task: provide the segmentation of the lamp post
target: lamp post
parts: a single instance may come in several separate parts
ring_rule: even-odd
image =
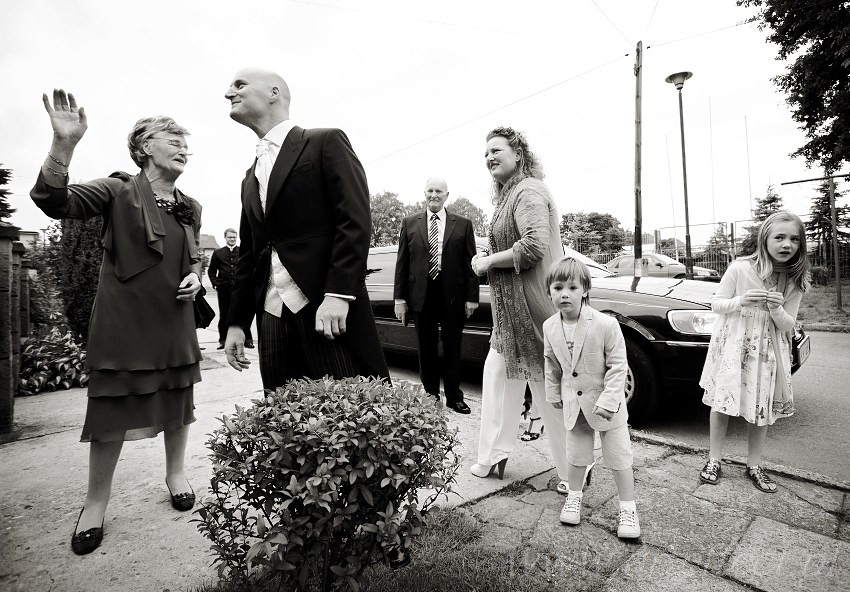
[[[665,79],[666,83],[673,83],[678,91],[682,156],[684,195],[686,257],[685,266],[687,279],[693,279],[693,267],[689,226],[688,194],[687,183],[684,128],[683,117],[682,89],[685,81],[692,77],[692,72],[685,71],[672,74]]]

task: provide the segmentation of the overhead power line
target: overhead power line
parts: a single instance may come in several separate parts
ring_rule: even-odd
[[[660,0],[656,0],[656,2],[654,6],[648,22],[644,31],[643,37],[645,37],[648,31],[653,19]]]
[[[376,15],[403,20],[418,22],[454,28],[474,30],[490,33],[495,33],[517,37],[525,37],[537,39],[545,39],[543,37],[515,30],[502,30],[483,27],[424,18],[353,7],[347,6],[342,6],[307,0],[288,0],[288,2],[342,11]]]
[[[617,58],[589,69],[576,75],[525,96],[458,124],[386,154],[370,161],[366,164],[373,164],[431,140],[472,123],[499,111],[507,108],[551,90],[555,88],[610,65],[623,58],[623,56],[618,56]]]
[[[676,43],[711,34],[721,31],[745,25],[753,23],[756,19],[754,17],[744,21],[731,25],[699,33],[689,36],[659,43],[655,43],[647,46],[647,49],[651,48],[656,48],[665,45]]]
[[[597,9],[623,38],[626,42],[630,48],[634,46],[634,44],[613,21],[601,8],[597,3],[596,0],[591,0],[591,1]]]

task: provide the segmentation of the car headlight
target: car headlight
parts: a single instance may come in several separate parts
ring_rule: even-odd
[[[671,326],[677,331],[684,334],[711,335],[714,326],[719,314],[706,310],[672,310],[667,312],[667,319]]]

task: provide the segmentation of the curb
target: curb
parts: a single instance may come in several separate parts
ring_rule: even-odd
[[[774,464],[766,464],[770,471],[788,478],[850,493],[850,482],[836,479],[817,473]],[[685,452],[703,455],[707,455],[709,449],[692,445],[661,436],[651,434],[630,427],[631,436],[633,440],[666,447]],[[745,457],[734,455],[725,455],[722,460],[745,467],[746,463]]]
[[[846,325],[819,323],[801,323],[801,327],[806,331],[819,332],[844,333],[850,333],[850,326]]]

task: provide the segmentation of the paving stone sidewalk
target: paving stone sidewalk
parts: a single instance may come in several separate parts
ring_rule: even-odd
[[[705,456],[656,443],[634,442],[636,486],[642,533],[640,540],[630,544],[616,538],[616,488],[609,470],[596,466],[591,485],[585,489],[582,524],[576,528],[559,524],[558,515],[564,498],[552,489],[558,480],[553,470],[513,484],[507,489],[462,508],[484,524],[486,540],[517,558],[517,569],[551,570],[552,590],[595,589],[610,591],[671,591],[692,590],[733,591],[846,591],[850,586],[850,505],[846,489],[775,475],[780,491],[772,495],[759,492],[744,475],[743,466],[724,462],[723,476],[717,485],[702,484],[697,477]]]
[[[551,570],[551,590],[594,589],[598,590],[843,591],[850,589],[850,486],[786,467],[774,474],[780,487],[776,495],[761,494],[744,476],[742,466],[725,462],[722,480],[715,486],[701,484],[697,476],[704,459],[702,452],[635,432],[637,499],[643,534],[638,543],[624,543],[616,538],[616,490],[609,470],[597,465],[585,494],[583,521],[577,528],[560,525],[558,515],[564,498],[553,489],[557,482],[546,438],[519,444],[508,464],[504,480],[474,478],[465,467],[475,462],[480,416],[480,401],[469,398],[472,415],[450,414],[450,422],[458,427],[463,465],[454,492],[446,503],[482,521],[489,541],[517,558],[517,570]],[[16,400],[16,433],[0,440],[0,592],[172,592],[189,590],[215,579],[208,541],[199,534],[190,514],[173,512],[163,480],[164,460],[161,438],[126,443],[117,470],[101,548],[83,558],[71,554],[69,540],[85,494],[88,447],[78,441],[85,408],[85,390],[76,389]],[[201,496],[211,467],[205,442],[221,415],[233,412],[235,405],[247,406],[261,391],[255,351],[253,368],[240,374],[226,366],[214,332],[201,330],[198,337],[206,348],[202,382],[195,389],[197,423],[191,428],[186,460],[187,475]]]

